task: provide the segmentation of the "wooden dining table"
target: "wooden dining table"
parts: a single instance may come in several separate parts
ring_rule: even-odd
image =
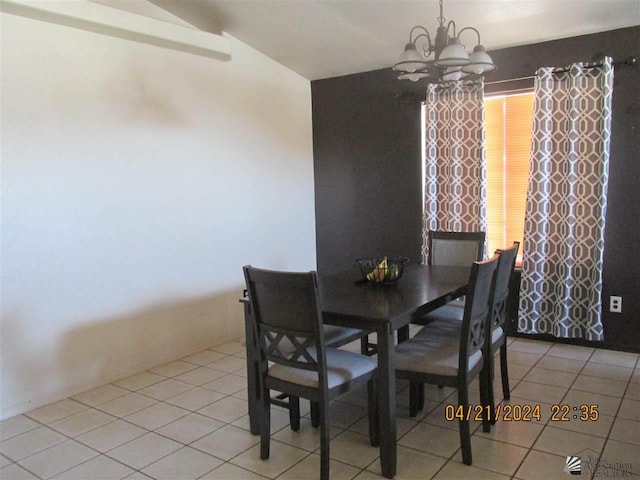
[[[357,269],[348,269],[319,278],[324,324],[363,329],[377,334],[378,384],[378,400],[380,435],[380,458],[382,475],[389,479],[395,477],[397,462],[396,427],[396,404],[395,361],[394,348],[397,331],[399,342],[408,337],[408,325],[415,319],[441,306],[454,298],[464,295],[469,279],[470,268],[410,264],[405,267],[403,275],[398,282],[388,285],[376,285],[365,282]],[[241,299],[245,306],[245,329],[246,333],[248,398],[251,433],[259,434],[259,424],[257,403],[259,399],[258,377],[255,371],[257,351],[251,325],[249,301]]]

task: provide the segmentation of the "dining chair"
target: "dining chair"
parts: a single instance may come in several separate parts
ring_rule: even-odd
[[[510,400],[510,394],[507,358],[507,338],[506,325],[511,279],[515,268],[515,264],[520,242],[514,241],[512,247],[496,250],[495,255],[499,255],[498,265],[496,269],[495,290],[493,294],[492,313],[488,330],[486,350],[488,362],[484,372],[487,376],[488,396],[491,412],[495,412],[493,383],[495,366],[493,361],[496,353],[500,350],[500,360],[501,380],[504,400]],[[432,320],[431,329],[423,329],[416,333],[417,337],[432,334],[434,328],[440,328],[460,330],[463,319],[463,309],[447,305],[436,310],[432,314]],[[495,424],[495,415],[491,414],[491,424]],[[424,402],[419,397],[418,402]]]
[[[260,459],[269,459],[270,441],[270,407],[273,402],[269,391],[274,390],[289,395],[291,399],[306,398],[316,406],[321,438],[321,480],[329,479],[329,401],[363,382],[367,381],[370,443],[375,447],[378,443],[377,399],[375,389],[377,370],[377,360],[357,353],[326,346],[321,315],[321,300],[316,272],[301,273],[266,270],[245,266],[243,268],[253,314],[251,320],[258,347],[258,363],[260,394],[260,430],[261,440]]]
[[[496,281],[490,329],[490,333],[487,337],[489,361],[487,370],[489,391],[488,396],[491,408],[491,423],[495,425],[496,419],[494,414],[495,410],[493,386],[494,372],[495,367],[494,362],[495,353],[500,349],[500,360],[501,380],[503,392],[503,399],[510,400],[510,393],[507,358],[507,331],[506,324],[508,313],[508,306],[510,295],[510,287],[520,242],[514,241],[511,247],[495,251],[500,255],[500,261],[496,275]]]
[[[368,336],[368,332],[358,329],[329,325],[323,325],[322,329],[324,336],[326,347],[338,348],[348,344],[364,336]],[[277,392],[271,399],[271,403],[286,409],[289,411],[290,423],[291,429],[298,432],[300,424],[300,406],[298,397],[281,392]],[[317,406],[312,402],[310,411],[311,415],[312,424],[315,428],[319,426],[319,419]],[[281,348],[282,352],[291,352],[296,348],[284,338]]]
[[[323,325],[323,331],[326,346],[336,348],[341,347],[359,339],[368,338],[369,332],[360,329],[330,325]],[[273,395],[271,400],[272,404],[277,405],[289,411],[291,429],[295,431],[299,430],[300,422],[300,409],[299,398],[278,392]],[[245,304],[245,323],[250,319],[253,313],[249,299],[249,293],[245,288],[241,302]],[[250,328],[246,333],[246,341],[249,350],[256,352],[258,347],[257,340]],[[258,371],[257,360],[254,355],[247,354],[247,361],[252,363],[252,368],[248,368],[248,373]],[[247,380],[252,383],[249,389],[249,396],[255,391],[259,396],[259,391],[258,384],[259,380],[257,377]],[[313,404],[311,410],[311,414],[313,426],[318,428],[319,424],[317,410]],[[294,350],[293,344],[287,344],[286,338],[280,348],[284,350]],[[252,422],[251,431],[255,434],[259,434],[259,422]]]
[[[485,232],[480,231],[464,232],[454,232],[430,230],[428,234],[428,254],[427,259],[429,265],[460,266],[467,266],[476,261],[480,261],[484,258],[485,240],[486,236]],[[458,302],[454,302],[452,306],[463,306]]]
[[[427,265],[433,265],[456,266],[466,266],[470,265],[475,261],[480,261],[484,258],[485,240],[486,236],[485,232],[480,231],[466,232],[454,232],[430,230],[428,233],[427,246],[428,244]],[[445,303],[442,308],[464,308],[464,297],[444,299]],[[433,320],[432,314],[428,313],[412,323],[425,324]]]
[[[483,407],[488,405],[488,393],[487,376],[481,373],[486,367],[486,332],[491,311],[495,277],[499,256],[495,256],[488,260],[472,263],[461,328],[457,329],[450,325],[434,325],[433,322],[422,328],[422,335],[413,337],[395,346],[396,360],[396,376],[401,379],[407,379],[410,383],[410,415],[415,416],[418,411],[416,401],[424,396],[424,383],[456,388],[458,393],[458,421],[463,463],[470,465],[472,461],[469,420],[466,413],[469,408],[469,385],[477,376],[480,381],[480,399]],[[489,430],[489,419],[483,408],[480,412],[485,430]]]
[[[432,265],[467,266],[476,261],[482,261],[484,254],[484,248],[486,233],[481,231],[465,232],[454,232],[430,230],[428,233],[428,245],[427,264]]]

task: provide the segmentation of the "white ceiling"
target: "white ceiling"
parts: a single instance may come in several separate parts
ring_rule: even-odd
[[[396,61],[408,39],[409,31],[414,25],[424,25],[434,36],[439,13],[438,0],[151,0],[159,5],[202,29],[213,31],[225,31],[310,80],[332,77],[389,67]],[[481,33],[483,43],[488,50],[533,43],[632,26],[640,24],[640,0],[444,0],[444,18],[455,21],[458,30],[466,26],[476,27]],[[477,39],[469,32],[469,37],[463,36],[462,41],[471,49]]]

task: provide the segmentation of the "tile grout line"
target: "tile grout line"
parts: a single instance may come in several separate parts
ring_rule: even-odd
[[[632,367],[632,372],[626,386],[615,413],[613,416],[613,420],[606,438],[601,449],[598,464],[603,453],[607,443],[608,443],[610,434],[617,419],[621,406],[626,394],[626,392],[632,382],[631,381],[634,369]],[[592,351],[585,361],[584,365],[581,368],[574,379],[562,398],[561,403],[565,399],[572,387],[575,382],[582,373],[585,368],[591,360],[591,359],[598,349],[593,349]],[[538,451],[533,449],[533,447],[539,438],[547,427],[554,427],[549,424],[549,419],[545,425],[543,429],[538,436],[530,448],[525,457],[518,468],[519,470],[531,451]],[[615,367],[620,367],[619,365],[615,365],[598,362],[593,362],[596,363],[603,364]],[[640,357],[637,357],[635,365],[637,365],[640,363]],[[514,473],[511,479],[517,478]],[[543,355],[545,356],[549,353],[550,349]],[[552,355],[548,355],[555,358],[559,358]],[[596,474],[594,469],[594,473],[592,476]],[[600,377],[594,377],[597,378],[602,378]],[[549,453],[547,452],[541,452],[544,453]],[[518,471],[516,469],[516,474]],[[597,471],[597,465],[596,468]]]
[[[516,475],[530,454],[533,449],[533,445],[537,442],[546,427],[546,422],[540,431],[529,447],[528,447],[526,452],[522,459],[510,477],[511,480],[516,479]],[[545,358],[555,343],[553,343],[534,364],[529,367],[529,369],[523,376],[516,384],[514,388],[521,383],[524,379],[538,364],[543,358]],[[510,393],[514,389],[510,389]]]
[[[599,466],[604,452],[610,439],[610,436],[617,421],[623,403],[626,397],[626,394],[632,382],[634,370],[640,365],[640,356],[637,358],[628,380],[620,402],[617,407],[615,415],[604,443],[599,457],[593,472],[592,478],[594,478]]]
[[[154,460],[149,465],[157,462],[178,451],[187,447],[222,461],[222,463],[203,475],[206,475],[212,471],[226,464],[232,465],[233,467],[248,471],[255,475],[263,475],[235,464],[231,463],[231,461],[244,453],[248,450],[255,447],[255,445],[249,447],[228,460],[221,459],[207,452],[203,451],[191,446],[195,442],[201,439],[225,426],[232,426],[240,429],[246,431],[245,429],[225,420],[219,420],[197,412],[199,410],[224,399],[229,398],[241,401],[243,398],[234,397],[234,394],[229,394],[222,392],[213,391],[225,396],[220,399],[205,405],[196,410],[190,408],[186,408],[171,404],[167,401],[177,396],[193,390],[197,388],[202,388],[202,385],[195,385],[183,382],[189,384],[190,388],[173,396],[163,400],[158,399],[139,392],[140,389],[136,390],[131,390],[125,387],[121,387],[112,383],[108,384],[128,391],[113,399],[95,405],[91,405],[71,397],[66,399],[77,403],[87,408],[77,412],[75,412],[57,419],[49,424],[46,424],[39,420],[28,415],[29,411],[22,415],[26,418],[35,423],[35,427],[7,438],[6,440],[22,435],[39,428],[44,427],[66,438],[66,440],[62,440],[58,443],[27,456],[25,459],[43,452],[60,445],[70,440],[84,446],[97,453],[97,455],[77,464],[72,466],[65,470],[56,474],[59,475],[69,470],[84,464],[102,455],[136,472],[142,473],[142,469],[148,467],[148,464],[139,469],[130,466],[108,455],[108,452],[127,444],[135,440],[134,438],[103,453],[90,446],[85,444],[75,438],[90,432],[121,420],[126,423],[140,428],[146,432],[136,438],[152,433],[177,443],[180,445],[175,451],[171,452],[164,456]],[[147,398],[154,400],[154,404],[126,415],[128,416],[133,415],[138,412],[161,404],[180,408],[188,412],[164,425],[157,427],[159,429],[173,422],[192,414],[202,415],[224,424],[220,427],[193,440],[189,443],[184,443],[142,426],[126,420],[126,417],[120,417],[100,409],[99,406],[110,401],[124,396],[132,393],[136,393]],[[79,434],[74,437],[70,436],[51,427],[52,423],[58,422],[84,412],[89,412],[92,410],[108,415],[114,419],[105,424],[97,426]],[[610,435],[617,420],[627,393],[633,381],[633,375],[636,368],[640,368],[640,357],[636,357],[634,365],[631,369],[631,373],[627,381],[623,392],[617,407],[600,453],[602,455],[610,439]],[[560,345],[554,343],[530,366],[525,365],[528,369],[521,378],[516,381],[511,390],[517,388],[530,372],[545,358],[552,358],[561,361],[563,357],[557,357],[550,352],[553,345]],[[537,451],[533,447],[547,427],[551,427],[548,418],[541,431],[536,437],[530,447],[528,447],[525,455],[511,476],[512,479],[518,478],[517,473],[532,451]],[[563,396],[561,402],[566,398],[569,392],[578,379],[583,373],[586,367],[593,358],[597,350],[592,350],[582,366],[569,386]],[[277,478],[281,476],[311,456],[315,454],[317,450],[311,451],[277,440],[271,440],[279,443],[306,451],[306,455],[301,459],[297,461],[282,472],[278,474]],[[445,459],[445,463],[438,468],[431,478],[437,477],[448,464],[452,462],[457,463],[454,459],[459,453],[459,447],[450,457],[439,457]],[[380,458],[378,457],[367,466],[362,468],[354,465],[346,464],[360,471],[355,475],[357,476],[365,472],[371,472],[367,469]],[[7,457],[9,461],[8,465],[16,465],[38,478],[40,477],[23,466],[19,462],[23,460],[15,461]],[[157,384],[169,379],[173,379],[177,381],[175,377],[186,372],[180,372],[182,373],[172,376],[159,375],[165,378],[151,384],[141,387],[141,389]],[[336,435],[346,432],[361,433],[350,429],[360,420],[358,420],[346,427],[340,427],[340,431]],[[423,422],[426,417],[429,413],[418,421],[407,430],[399,439],[415,429],[416,426]],[[432,412],[441,406],[453,395],[453,393],[446,398],[437,401],[435,407],[430,411]],[[490,438],[490,440],[507,445],[516,445],[500,440]],[[622,367],[619,365],[614,365],[610,363],[594,362],[599,364],[608,365],[614,367]],[[189,371],[200,367],[211,368],[206,365],[192,364],[195,367]],[[496,471],[475,466],[486,471],[505,475]],[[280,432],[288,427],[284,425],[273,433]],[[480,429],[478,424],[471,435],[475,435]],[[225,376],[235,374],[235,372],[223,372]],[[233,354],[223,354],[226,358],[236,356]],[[331,459],[339,463],[345,463],[338,460]],[[602,377],[595,376],[593,377],[601,379],[607,377]],[[144,372],[153,373],[146,369]],[[439,456],[428,452],[424,452],[432,455]],[[357,404],[351,404],[357,406],[362,406]],[[422,452],[419,448],[415,450]],[[600,457],[597,463],[600,464]],[[244,357],[235,357],[241,359]]]
[[[186,447],[188,447],[222,461],[223,463],[230,463],[230,462],[209,453],[190,446],[190,444],[185,444],[176,440],[161,434],[140,425],[138,425],[127,420],[126,417],[122,417],[114,415],[106,411],[97,408],[98,405],[102,405],[112,400],[123,397],[131,393],[136,393],[142,396],[156,400],[155,404],[130,413],[129,416],[150,407],[161,403],[169,405],[166,400],[173,398],[179,394],[164,400],[159,400],[141,393],[138,393],[140,390],[159,383],[168,379],[172,379],[175,377],[165,377],[164,379],[145,386],[137,390],[131,390],[125,387],[121,387],[112,383],[106,385],[113,385],[117,387],[122,388],[129,392],[115,398],[94,406],[89,405],[83,402],[70,397],[69,397],[60,401],[69,400],[75,402],[87,407],[79,412],[72,413],[63,417],[57,419],[50,423],[54,423],[69,418],[82,412],[87,411],[92,409],[102,413],[104,413],[114,418],[114,420],[105,424],[83,432],[77,436],[83,435],[90,432],[105,426],[116,422],[119,420],[147,431],[143,434],[128,441],[114,447],[104,452],[99,451],[90,445],[88,445],[77,439],[55,429],[50,426],[50,424],[46,424],[36,418],[30,416],[26,413],[22,415],[39,424],[40,426],[9,438],[14,438],[23,434],[41,427],[44,427],[57,433],[67,438],[65,440],[38,451],[19,460],[15,461],[7,457],[12,463],[17,465],[41,480],[41,477],[30,470],[20,463],[22,461],[33,456],[43,453],[70,440],[71,440],[97,453],[97,455],[70,467],[60,472],[55,473],[54,476],[59,475],[65,472],[88,462],[102,455],[136,472],[144,473],[140,469],[130,466],[117,459],[107,454],[108,453],[122,446],[132,442],[141,437],[149,433],[153,433],[157,435],[182,445],[175,451],[170,452],[166,455],[155,460],[141,468],[145,468],[154,463]],[[176,421],[190,414],[197,413],[197,411],[184,409],[190,412],[172,421]],[[212,433],[212,431],[193,441],[192,443]],[[227,425],[233,425],[230,422],[222,421]],[[197,386],[191,386],[194,387],[186,391],[192,391]],[[232,395],[223,394],[226,398]],[[232,356],[228,354],[223,354],[227,357]],[[245,449],[243,452],[239,453],[236,457],[246,451]],[[168,423],[159,427],[158,428],[168,425]],[[139,373],[150,372],[148,370]],[[223,373],[229,374],[227,371]],[[212,420],[221,421],[216,419]],[[215,430],[214,431],[219,430],[219,428]],[[139,374],[134,374],[133,376]],[[200,408],[205,408],[205,406]],[[277,431],[283,430],[281,429]]]
[[[531,444],[520,463],[511,476],[511,480],[517,479],[516,475],[527,459],[532,451],[537,452],[533,447],[540,438],[549,424],[549,420],[548,418],[539,433]],[[527,374],[533,370],[543,358],[548,356],[554,358],[562,359],[564,357],[557,357],[550,354],[551,349],[558,343],[553,343],[551,347],[545,351],[541,357],[532,365],[527,373],[522,377],[521,381],[523,381]],[[588,357],[569,387],[566,391],[561,400],[562,402],[588,362],[590,357],[593,355],[594,351],[592,350]]]
[[[42,477],[27,469],[21,462],[36,455],[43,453],[70,440],[75,442],[99,454],[90,458],[53,475],[56,476],[78,466],[83,464],[100,456],[103,455],[107,456],[106,453],[101,452],[96,449],[77,440],[64,433],[58,431],[52,428],[48,425],[29,417],[32,420],[38,422],[41,426],[53,431],[65,437],[67,439],[34,453],[14,462],[13,463],[26,470],[37,478],[42,480]],[[135,471],[132,467],[110,457],[107,457],[125,466],[126,467]],[[117,418],[112,422],[106,424],[107,425],[123,419]],[[73,414],[57,420],[56,421],[68,418],[75,414]],[[81,433],[83,434],[96,429],[94,429]],[[18,434],[11,439],[19,436]]]

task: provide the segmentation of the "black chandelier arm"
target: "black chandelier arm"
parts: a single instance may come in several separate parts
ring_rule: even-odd
[[[466,27],[462,29],[461,29],[457,36],[458,39],[460,39],[460,37],[464,31],[469,30],[471,30],[475,32],[477,36],[478,40],[477,45],[481,45],[481,39],[479,31],[475,28],[473,27]]]
[[[453,35],[450,35],[453,38],[459,37],[456,34],[456,25],[454,21],[452,19],[447,25],[447,34],[449,35],[449,31],[452,26],[453,28]]]
[[[422,46],[423,56],[428,57],[435,49],[434,45],[432,44],[430,36],[427,34],[422,33],[415,38],[415,42],[416,41],[421,37],[425,37],[427,39],[426,43]]]
[[[411,29],[410,34],[410,43],[417,46],[417,43],[420,38],[426,38],[426,44],[422,48],[424,56],[427,57],[435,50],[435,46],[432,41],[431,37],[428,31],[425,27],[421,26],[416,26]],[[420,33],[414,37],[414,31],[419,31]]]
[[[426,37],[429,44],[430,45],[432,44],[430,35],[428,31],[425,27],[419,25],[413,27],[410,32],[409,39],[409,43],[413,44],[415,45],[418,39],[422,37]],[[414,32],[417,30],[421,32],[418,35],[414,37]]]

